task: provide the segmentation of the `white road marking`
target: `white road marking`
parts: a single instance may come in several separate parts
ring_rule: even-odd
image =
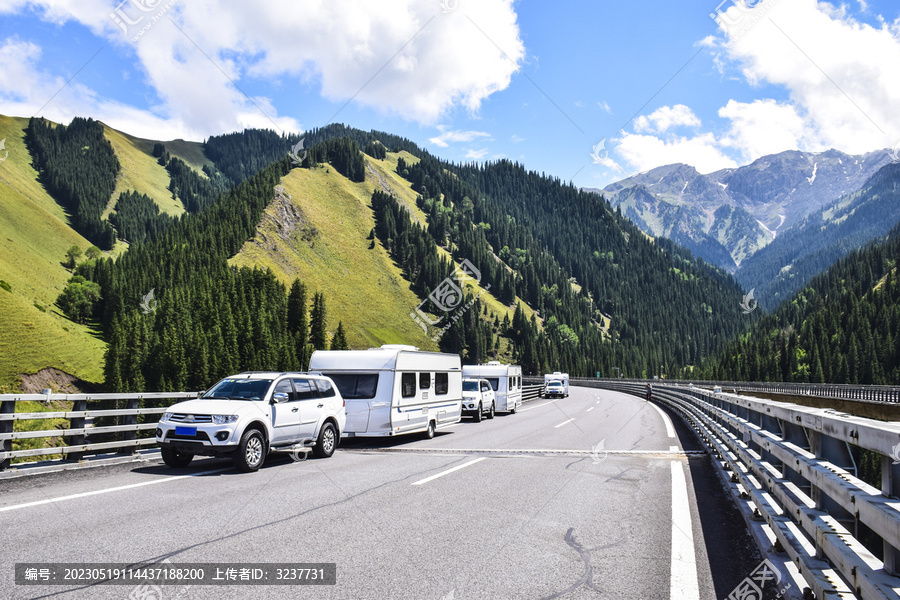
[[[585,411],[588,412],[589,412],[595,408],[594,406],[590,407]]]
[[[676,452],[679,450],[678,446],[674,445],[670,445],[669,451],[672,452]]]
[[[487,457],[481,457],[449,469],[413,483],[410,485],[421,485],[454,472],[472,465],[481,461],[486,460]]]
[[[668,437],[673,438],[675,437],[675,433],[673,424],[669,416],[660,408],[656,405],[651,403],[650,404],[660,415],[664,421]]]
[[[42,505],[87,497],[131,489],[189,478],[218,473],[230,470],[230,468],[225,468],[186,475],[162,478],[144,482],[80,493],[56,498],[52,498],[4,507],[0,507],[0,512],[4,512]]]
[[[557,402],[557,400],[552,400],[552,401],[544,403],[544,404],[533,406],[526,408],[522,408],[518,410],[522,412],[542,407]]]
[[[562,426],[575,420],[574,418],[571,418],[559,424],[554,426],[554,428],[558,428]]]
[[[685,600],[699,600],[699,591],[691,515],[685,475],[680,461],[672,461],[671,465],[672,481],[672,532],[671,557],[670,597]]]

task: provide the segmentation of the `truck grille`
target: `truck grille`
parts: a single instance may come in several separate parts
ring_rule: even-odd
[[[169,419],[173,422],[184,423],[211,423],[212,419],[211,415],[193,415],[176,413]]]

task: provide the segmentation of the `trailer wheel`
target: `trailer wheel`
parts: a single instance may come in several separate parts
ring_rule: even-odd
[[[475,422],[481,422],[483,417],[483,411],[482,413],[483,408],[481,403],[479,403],[476,413],[474,417]]]
[[[435,425],[434,421],[429,421],[425,434],[426,439],[430,439],[434,438],[435,432]]]
[[[488,416],[489,419],[493,419],[495,416],[495,404],[492,402]]]

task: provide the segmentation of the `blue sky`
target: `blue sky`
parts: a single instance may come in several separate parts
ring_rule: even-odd
[[[389,2],[254,0],[235,3],[224,0],[5,0],[0,12],[0,113],[18,116],[40,115],[65,123],[75,116],[91,116],[132,134],[155,139],[196,139],[253,126],[297,132],[333,121],[400,134],[450,161],[483,161],[506,157],[579,186],[600,187],[630,174],[674,161],[692,164],[702,172],[744,164],[764,154],[791,149],[819,151],[832,147],[854,154],[897,145],[900,134],[900,83],[895,66],[900,64],[900,9],[896,2],[855,0],[842,4],[801,0],[696,0],[685,2],[616,2],[601,0],[555,3],[496,0],[393,0]],[[110,13],[134,24],[120,28]]]

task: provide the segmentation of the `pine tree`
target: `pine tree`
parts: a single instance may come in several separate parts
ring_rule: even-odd
[[[317,291],[314,295],[310,321],[310,344],[317,350],[324,350],[328,348],[327,325],[327,314],[324,295]]]
[[[342,322],[339,322],[339,324],[331,342],[330,350],[348,350],[350,349],[346,339],[345,333]]]

